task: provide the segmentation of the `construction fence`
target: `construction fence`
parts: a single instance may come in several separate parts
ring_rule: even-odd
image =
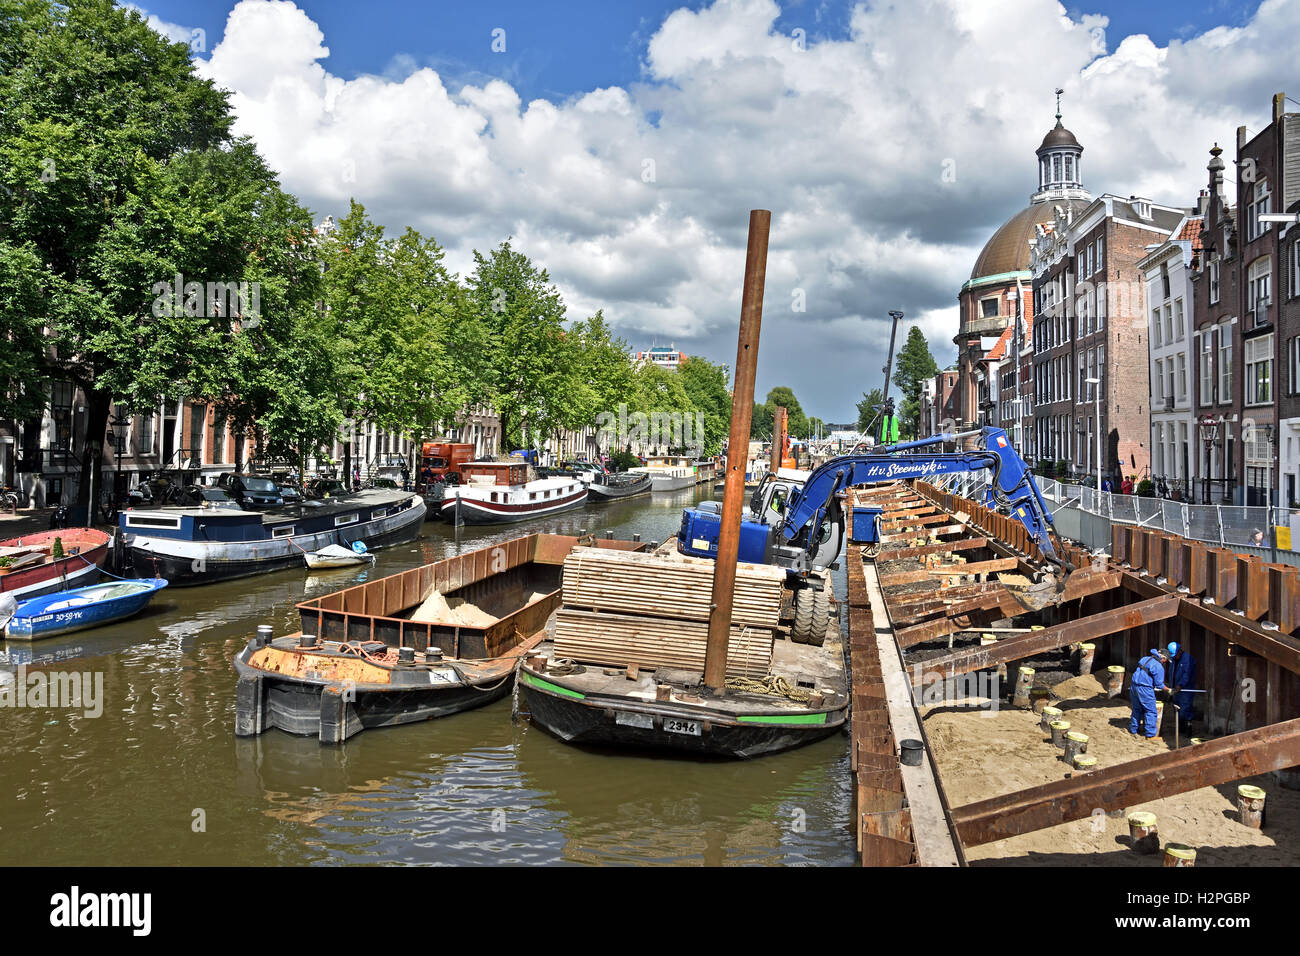
[[[1094,549],[1110,549],[1112,524],[1117,523],[1163,531],[1243,553],[1259,555],[1267,561],[1300,566],[1300,511],[1294,509],[1187,503],[1158,498],[1097,491],[1095,487],[1062,483],[1049,479],[1037,478],[1038,485],[1052,515],[1058,534]],[[987,478],[979,473],[951,476],[944,489],[977,500],[983,500]]]

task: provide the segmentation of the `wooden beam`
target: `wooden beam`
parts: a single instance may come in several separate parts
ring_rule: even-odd
[[[964,847],[978,845],[1088,817],[1096,810],[1118,810],[1209,786],[1215,786],[1300,764],[1300,718],[1126,763],[956,808],[951,815]]]
[[[901,541],[910,541],[923,529],[914,529],[908,532],[881,534],[879,539],[881,543],[887,543]],[[963,524],[954,524],[938,528],[930,528],[924,529],[923,534],[930,535],[955,534],[965,532],[967,527]]]
[[[910,572],[903,572],[882,576],[880,580],[883,587],[890,587],[933,580],[936,577],[943,577],[970,574],[989,573],[1016,569],[1018,562],[1014,559],[1003,558],[988,561],[946,565]]]
[[[1043,652],[1081,641],[1089,641],[1177,616],[1182,599],[1178,594],[1171,594],[1128,605],[999,641],[990,645],[970,648],[927,660],[918,665],[926,677],[939,672],[947,678],[1029,658]]]
[[[1279,631],[1267,631],[1259,624],[1225,610],[1215,605],[1206,605],[1191,599],[1184,601],[1182,615],[1191,622],[1274,663],[1293,673],[1300,674],[1300,641]],[[1124,572],[1122,581],[1125,588],[1142,597],[1174,592],[1129,572]]]
[[[987,546],[989,539],[985,537],[975,537],[952,542],[943,542],[921,546],[884,550],[880,554],[876,560],[901,560],[936,553],[954,552],[973,549]]]

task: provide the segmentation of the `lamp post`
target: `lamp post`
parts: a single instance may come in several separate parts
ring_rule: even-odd
[[[1096,441],[1096,459],[1097,491],[1100,495],[1102,488],[1101,432],[1100,411],[1100,395],[1099,388],[1100,378],[1086,378],[1085,382],[1091,385],[1093,394]]]
[[[122,417],[115,413],[109,423],[113,431],[114,437],[116,464],[114,480],[113,503],[113,513],[112,518],[116,519],[116,506],[125,490],[122,475],[121,463],[127,434],[130,423],[130,417]]]
[[[1205,504],[1210,502],[1210,483],[1211,459],[1213,450],[1217,443],[1222,418],[1218,419],[1207,413],[1198,420],[1198,426],[1206,452],[1206,473],[1204,479],[1204,494]]]

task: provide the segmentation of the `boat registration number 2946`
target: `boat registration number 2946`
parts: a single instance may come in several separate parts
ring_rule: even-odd
[[[666,717],[663,721],[662,727],[665,732],[697,736],[701,736],[701,727],[699,722]]]

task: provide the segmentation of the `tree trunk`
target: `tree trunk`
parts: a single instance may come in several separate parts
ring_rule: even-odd
[[[85,390],[86,410],[86,428],[81,459],[81,476],[78,488],[75,509],[78,515],[85,515],[88,527],[95,522],[94,508],[95,504],[91,499],[93,476],[94,494],[97,499],[102,491],[99,465],[102,460],[103,444],[113,396],[106,392],[88,386]]]

